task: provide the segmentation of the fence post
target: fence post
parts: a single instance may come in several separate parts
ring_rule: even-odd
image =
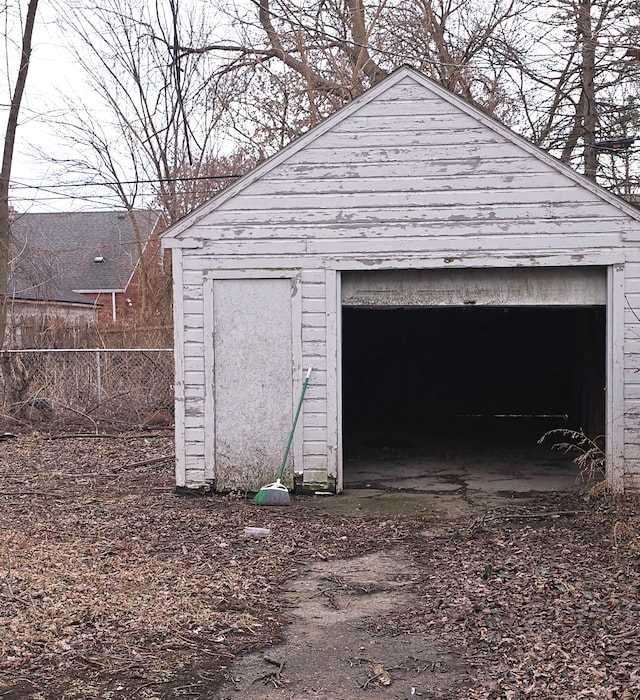
[[[102,378],[101,355],[100,350],[96,348],[97,373],[97,398],[99,404],[102,400]]]

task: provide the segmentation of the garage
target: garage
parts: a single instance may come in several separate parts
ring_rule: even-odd
[[[430,484],[419,477],[444,470],[468,475],[476,464],[509,474],[524,470],[532,477],[555,466],[562,473],[577,471],[557,451],[550,453],[551,437],[541,445],[537,441],[551,429],[572,429],[593,436],[605,436],[606,275],[604,269],[569,269],[483,270],[343,273],[342,362],[344,477],[346,485],[415,488]]]
[[[349,487],[413,488],[427,465],[440,479],[439,487],[511,491],[504,477],[517,471],[536,491],[541,479],[557,478],[546,490],[575,488],[576,465],[537,440],[550,429],[574,429],[602,442],[607,484],[617,491],[638,488],[640,477],[640,211],[589,180],[425,76],[405,65],[295,140],[173,226],[163,235],[163,245],[172,252],[176,362],[176,486],[189,490],[250,491],[275,479],[308,367],[313,368],[285,466],[284,484],[299,493],[338,493]]]

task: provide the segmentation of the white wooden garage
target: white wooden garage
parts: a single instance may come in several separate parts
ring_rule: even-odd
[[[640,448],[637,417],[640,402],[640,213],[422,75],[404,66],[172,227],[162,241],[173,253],[176,361],[176,478],[178,486],[199,489],[256,489],[272,480],[280,462],[307,365],[314,367],[288,467],[287,482],[301,490],[342,489],[346,451],[389,430],[451,432],[461,441],[476,419],[499,416],[541,418],[605,437],[608,476],[616,489],[638,487]]]

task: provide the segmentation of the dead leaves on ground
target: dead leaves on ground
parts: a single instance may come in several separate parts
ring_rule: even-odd
[[[614,512],[603,513],[596,510],[562,522],[552,519],[532,527],[527,518],[496,521],[470,536],[460,531],[430,542],[433,548],[418,555],[431,572],[424,590],[428,602],[421,612],[419,623],[439,629],[450,643],[467,648],[467,655],[480,666],[494,662],[493,680],[470,694],[470,698],[519,699],[640,698],[640,639],[639,552],[634,548],[615,547],[613,539]],[[634,521],[636,506],[626,507],[624,518]]]
[[[585,504],[569,497],[547,497],[523,510],[523,506],[456,519],[328,515],[315,508],[313,499],[296,499],[288,509],[255,509],[241,497],[187,498],[173,490],[172,434],[102,440],[21,438],[0,445],[0,697],[100,698],[204,696],[226,676],[235,655],[277,640],[283,623],[280,586],[303,571],[309,562],[401,547],[420,565],[417,608],[372,621],[376,635],[429,629],[475,664],[468,700],[578,699],[633,700],[640,698],[640,584],[637,511],[635,502]],[[244,538],[245,526],[270,528],[271,537],[257,540]],[[370,689],[384,693],[386,676],[372,668]],[[280,666],[274,682],[286,682]],[[550,517],[557,512],[571,512],[571,517]]]

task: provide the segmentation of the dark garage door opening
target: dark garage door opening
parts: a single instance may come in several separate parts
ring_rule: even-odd
[[[349,465],[378,457],[387,461],[381,479],[393,480],[392,470],[400,468],[403,460],[415,460],[419,454],[435,460],[463,459],[472,466],[474,459],[508,453],[516,464],[532,470],[552,461],[564,463],[560,454],[536,443],[545,432],[557,428],[572,428],[593,436],[604,434],[605,378],[605,307],[521,307],[376,308],[343,308],[342,386],[344,470],[345,485],[359,478]]]

